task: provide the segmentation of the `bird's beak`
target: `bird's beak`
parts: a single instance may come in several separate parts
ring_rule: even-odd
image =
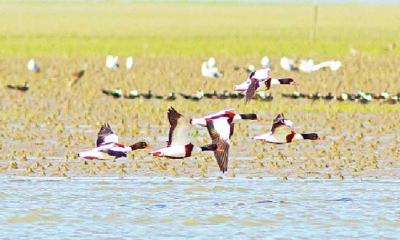
[[[150,150],[152,146],[150,144],[146,144],[148,145],[144,148]]]
[[[301,84],[297,83],[299,82],[293,81],[292,84],[293,85],[297,86]]]

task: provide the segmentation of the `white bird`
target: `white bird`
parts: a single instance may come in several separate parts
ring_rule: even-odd
[[[216,65],[216,61],[215,58],[211,57],[206,61],[202,63],[201,69],[201,73],[203,77],[210,78],[219,78],[223,76],[223,73],[219,71],[219,69],[214,65]]]
[[[91,160],[100,159],[115,159],[121,157],[127,157],[127,153],[139,149],[143,149],[148,147],[147,143],[141,142],[136,143],[129,146],[125,146],[119,143],[118,137],[111,128],[109,124],[103,124],[99,132],[96,143],[96,148],[86,151],[78,153],[78,157],[85,159]]]
[[[299,69],[295,66],[295,62],[294,60],[284,56],[280,60],[280,64],[281,68],[287,71],[295,71]]]
[[[263,68],[271,68],[272,66],[271,62],[268,56],[264,56],[261,60],[260,63]]]
[[[116,56],[108,55],[106,58],[106,67],[110,69],[115,70],[119,68],[118,60],[118,56]]]
[[[132,56],[129,56],[126,60],[126,69],[129,70],[133,68],[134,64],[134,60]]]
[[[307,73],[318,71],[324,68],[328,68],[332,71],[337,71],[342,65],[343,64],[339,61],[337,61],[331,60],[322,62],[318,64],[315,64],[313,59],[309,59],[307,60],[301,60],[299,66],[300,71]]]
[[[35,73],[39,73],[40,72],[40,68],[37,63],[36,63],[34,59],[30,59],[28,62],[27,66],[28,70]]]

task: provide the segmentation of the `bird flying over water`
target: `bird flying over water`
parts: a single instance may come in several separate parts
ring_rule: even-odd
[[[320,138],[317,133],[297,133],[293,128],[293,122],[285,118],[283,113],[276,116],[273,122],[271,129],[268,133],[253,137],[256,140],[261,140],[265,141],[269,143],[277,144],[290,143],[296,140],[319,140]]]
[[[129,146],[124,145],[119,143],[118,137],[112,129],[108,123],[104,123],[98,133],[96,144],[96,148],[91,149],[91,150],[78,153],[78,157],[85,159],[91,160],[100,159],[114,159],[122,157],[127,157],[127,153],[139,149],[143,149],[148,147],[148,144],[145,142],[138,142]]]
[[[216,130],[222,139],[226,141],[229,141],[234,131],[234,123],[241,119],[246,120],[256,120],[258,119],[257,115],[253,113],[245,114],[241,113],[237,113],[231,109],[226,109],[210,115],[203,117],[190,119],[190,124],[203,127],[207,127],[207,119],[213,120],[213,124]]]
[[[186,118],[172,107],[168,110],[168,114],[167,114],[170,125],[167,146],[163,148],[156,150],[152,151],[150,154],[157,157],[165,157],[175,159],[180,159],[185,158],[204,151],[213,151],[218,147],[214,144],[198,147],[191,143],[190,134],[190,129],[191,127]]]

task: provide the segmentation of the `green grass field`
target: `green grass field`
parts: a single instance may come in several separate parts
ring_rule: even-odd
[[[126,3],[115,1],[88,3],[76,3],[40,1],[0,1],[0,56],[19,57],[40,56],[53,57],[76,56],[103,56],[108,53],[121,54],[131,54],[135,56],[186,56],[205,57],[209,55],[235,57],[270,55],[275,56],[283,55],[336,57],[347,55],[351,47],[367,54],[386,54],[386,47],[400,38],[399,19],[400,5],[381,6],[377,5],[319,5],[316,39],[314,43],[312,37],[314,5],[300,4],[279,4],[177,3],[168,4]],[[400,52],[398,47],[396,53]]]

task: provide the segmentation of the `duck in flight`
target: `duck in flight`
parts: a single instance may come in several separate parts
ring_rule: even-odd
[[[129,146],[124,145],[119,143],[118,137],[112,129],[108,123],[104,123],[98,133],[96,144],[96,148],[91,149],[91,150],[78,153],[78,157],[85,159],[91,160],[100,159],[114,159],[122,157],[127,157],[127,153],[139,149],[144,149],[148,147],[148,144],[145,142],[138,142]]]
[[[237,113],[231,109],[226,109],[210,115],[204,117],[198,118],[193,118],[189,121],[191,125],[206,127],[207,125],[207,119],[211,120],[216,130],[222,139],[229,142],[230,139],[233,134],[234,130],[234,123],[240,120],[256,120],[258,119],[257,115],[253,113],[245,114],[241,113]]]
[[[261,84],[265,84],[265,85],[268,91],[270,89],[271,85],[278,85],[282,84],[287,85],[296,85],[297,83],[291,78],[278,78],[280,79],[272,78],[270,77],[270,73],[271,69],[269,68],[263,68],[252,72],[248,75],[248,78],[244,82],[240,84],[235,86],[235,90],[240,92],[244,92],[246,97],[245,96],[246,102],[247,102],[254,97],[257,90],[261,85]]]
[[[214,144],[212,144],[200,147],[196,146],[191,143],[190,135],[190,129],[191,127],[188,120],[184,118],[185,117],[172,107],[168,110],[168,114],[167,114],[170,125],[167,146],[163,148],[156,150],[152,151],[150,154],[157,157],[163,157],[175,159],[180,159],[192,156],[193,155],[198,154],[204,151],[215,151],[218,147]]]
[[[271,129],[268,133],[264,134],[254,137],[255,140],[262,140],[269,143],[278,144],[290,143],[296,140],[321,140],[317,133],[297,133],[293,128],[293,122],[285,118],[283,113],[276,116],[273,122]]]

